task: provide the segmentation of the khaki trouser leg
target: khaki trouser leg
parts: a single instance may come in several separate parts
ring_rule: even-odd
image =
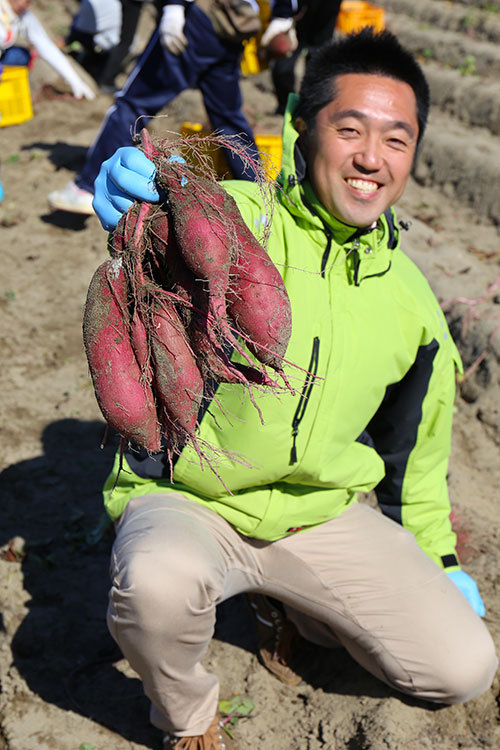
[[[139,673],[152,704],[152,722],[161,729],[183,735],[204,733],[217,709],[218,680],[199,665],[213,634],[216,604],[242,591],[260,591],[284,601],[302,634],[324,645],[341,642],[362,666],[392,687],[419,698],[446,703],[465,701],[480,694],[490,686],[497,664],[493,643],[486,627],[448,577],[420,550],[411,534],[367,506],[353,505],[339,517],[317,527],[271,543],[242,537],[225,521],[210,510],[179,495],[162,494],[131,500],[118,526],[111,564],[112,580],[108,618],[109,629],[134,669]]]

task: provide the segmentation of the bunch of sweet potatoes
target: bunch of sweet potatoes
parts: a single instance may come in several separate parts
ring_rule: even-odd
[[[236,203],[219,183],[190,169],[189,165],[168,161],[168,153],[154,145],[145,129],[141,134],[143,151],[157,166],[156,182],[167,198],[162,204],[135,203],[120,221],[110,241],[111,258],[97,269],[89,288],[84,315],[84,343],[98,403],[108,424],[125,439],[154,453],[162,449],[176,453],[189,440],[195,447],[199,411],[204,397],[210,397],[219,382],[236,383],[246,386],[252,399],[252,386],[276,386],[266,368],[270,367],[283,376],[282,365],[291,331],[291,314],[288,296],[280,275],[263,248],[243,222]],[[238,352],[246,364],[231,362],[232,351]]]

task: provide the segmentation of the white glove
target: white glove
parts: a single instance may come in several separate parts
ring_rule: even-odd
[[[88,100],[92,100],[95,99],[96,94],[85,82],[80,79],[78,80],[71,81],[70,85],[71,85],[73,96],[78,99],[84,98]]]
[[[188,42],[183,32],[185,21],[185,8],[181,5],[168,5],[164,7],[159,28],[161,41],[164,47],[170,52],[175,55],[179,55],[186,49]]]
[[[298,42],[294,26],[293,18],[286,18],[276,17],[271,20],[260,41],[261,47],[266,47],[277,34],[284,33],[288,33],[292,46],[292,50],[295,50],[298,45]]]

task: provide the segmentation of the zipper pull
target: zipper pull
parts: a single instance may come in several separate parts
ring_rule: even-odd
[[[291,465],[295,463],[297,463],[297,459],[296,440],[298,433],[298,428],[293,428],[292,431],[292,439],[293,439],[291,451],[290,456],[290,460],[289,464]]]
[[[355,286],[359,286],[359,281],[358,276],[359,274],[360,260],[358,248],[360,247],[360,241],[357,237],[352,243],[353,257],[353,281]]]

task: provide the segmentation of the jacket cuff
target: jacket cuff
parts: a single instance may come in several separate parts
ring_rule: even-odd
[[[447,554],[441,556],[441,561],[442,565],[445,570],[454,569],[460,569],[460,564],[456,555],[454,554]]]

